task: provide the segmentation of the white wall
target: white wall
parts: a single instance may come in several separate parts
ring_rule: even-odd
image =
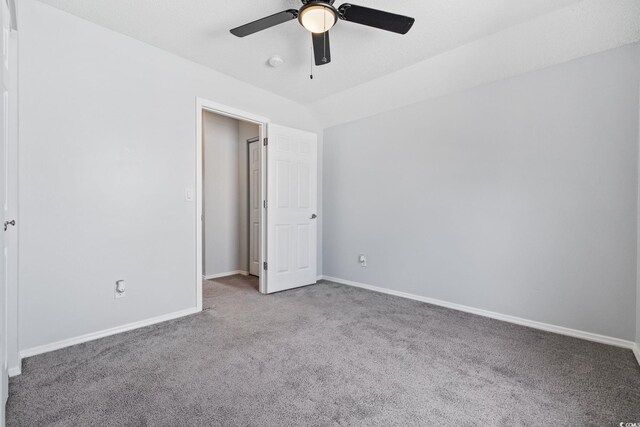
[[[203,213],[204,217],[203,230],[204,239],[203,252],[203,263],[205,276],[212,275],[244,269],[240,257],[240,236],[242,232],[246,235],[246,223],[241,222],[241,204],[239,162],[239,121],[231,118],[212,113],[205,112],[203,116],[203,146],[204,152],[203,161]]]
[[[195,188],[196,96],[270,118],[275,123],[316,131],[314,118],[300,105],[32,0],[20,1],[20,193],[20,346],[23,350],[165,314],[196,307],[195,272],[196,225],[195,203],[185,201],[185,188]],[[127,280],[127,297],[116,301],[112,295],[116,279]]]
[[[631,340],[635,338],[638,157],[638,83],[640,51],[638,45],[631,45],[474,89],[421,103],[329,129],[324,132],[324,274],[547,323]],[[356,260],[360,252],[369,255],[369,267],[361,268]]]

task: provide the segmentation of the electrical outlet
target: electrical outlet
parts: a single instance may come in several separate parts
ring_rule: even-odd
[[[360,254],[358,260],[362,268],[367,266],[367,256],[363,254]]]
[[[126,296],[126,291],[125,284],[124,280],[117,280],[115,283],[115,299],[117,299],[122,298]]]

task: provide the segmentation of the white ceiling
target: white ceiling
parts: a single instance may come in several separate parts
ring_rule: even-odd
[[[381,0],[355,0],[357,4],[415,17],[416,22],[410,32],[404,36],[341,21],[331,31],[332,63],[314,69],[314,80],[309,80],[311,36],[295,20],[243,38],[237,38],[229,33],[229,29],[279,11],[300,6],[300,0],[236,0],[232,1],[200,0],[183,1],[165,0],[40,0],[45,3],[209,67],[238,79],[302,103],[310,103],[388,74],[513,26],[575,3],[580,0],[408,0],[401,1]],[[267,66],[267,60],[273,53],[285,58],[285,64],[276,69]]]
[[[326,127],[355,120],[441,96],[462,91],[548,67],[629,44],[637,43],[640,39],[640,0],[583,0],[574,4],[492,34],[381,77],[329,96],[309,105],[316,120]]]

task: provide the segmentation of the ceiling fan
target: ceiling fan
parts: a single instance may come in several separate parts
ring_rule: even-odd
[[[232,34],[238,37],[243,37],[297,18],[301,25],[312,33],[312,38],[315,62],[317,66],[326,64],[331,61],[329,41],[329,30],[336,24],[338,19],[401,34],[406,34],[412,26],[415,20],[414,18],[356,5],[346,3],[337,8],[333,6],[334,0],[302,0],[303,5],[299,10],[289,9],[246,24],[230,30]]]

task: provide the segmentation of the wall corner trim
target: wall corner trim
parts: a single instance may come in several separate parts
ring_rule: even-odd
[[[196,307],[186,309],[174,312],[139,321],[95,332],[51,343],[22,350],[19,353],[21,360],[25,358],[53,351],[94,340],[144,327],[194,314],[200,312]]]
[[[9,377],[13,377],[21,375],[21,366],[16,366],[17,367],[12,367],[8,369],[8,373]],[[21,365],[21,359],[19,363]]]
[[[633,352],[639,365],[640,365],[640,344],[636,343],[634,343],[633,350]]]
[[[325,275],[322,279],[332,282],[365,289],[377,292],[414,300],[469,313],[532,328],[600,343],[629,349],[633,351],[638,362],[640,365],[640,350],[637,344],[631,341],[564,327],[531,320],[489,311],[459,304],[389,289]]]

